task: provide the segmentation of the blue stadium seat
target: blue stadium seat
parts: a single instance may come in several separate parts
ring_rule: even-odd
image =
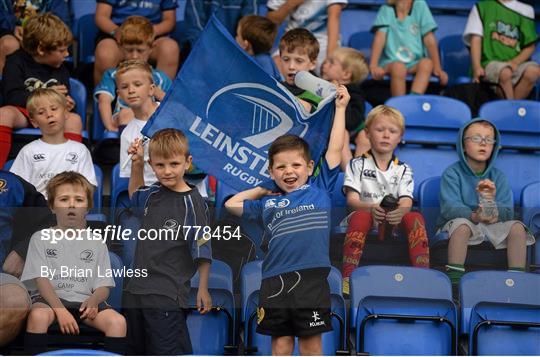
[[[534,236],[535,234],[537,241],[540,237],[540,181],[525,186],[521,194],[522,216],[522,220],[530,229]],[[532,248],[532,254],[530,267],[530,271],[533,272],[540,273],[540,243],[537,242]]]
[[[367,119],[367,116],[369,113],[373,108],[373,107],[369,102],[365,101],[365,116]]]
[[[341,14],[340,22],[341,42],[344,44],[348,44],[350,39],[352,35],[358,32],[367,32],[371,30],[372,25],[377,13],[377,8],[373,9],[360,9],[349,7],[343,10]],[[368,45],[371,47],[371,44]]]
[[[520,148],[540,150],[540,102],[524,100],[498,100],[486,103],[480,108],[479,117],[492,121],[501,133],[501,144],[503,148]]]
[[[351,304],[350,327],[355,330],[356,352],[374,355],[456,355],[457,314],[452,298],[450,281],[446,275],[438,271],[418,268],[394,266],[366,266],[355,269],[350,278]]]
[[[116,212],[118,208],[125,208],[130,206],[129,194],[128,193],[129,178],[120,178],[120,164],[116,164],[113,168],[111,175],[111,187],[110,210],[110,222],[114,223],[116,220],[117,212]]]
[[[236,353],[235,346],[235,334],[234,330],[235,322],[235,309],[233,286],[233,276],[231,268],[224,262],[217,260],[213,260],[210,270],[208,285],[208,289],[212,299],[213,307],[212,311],[204,315],[200,315],[194,307],[187,318],[188,327],[194,355],[223,355],[225,351]],[[191,306],[196,306],[196,297],[199,281],[198,273],[191,279],[191,290],[189,302]]]
[[[94,18],[94,14],[90,13],[82,16],[76,21],[75,36],[78,40],[78,63],[93,63],[95,59],[94,53],[95,51],[95,39],[99,31],[95,23]]]
[[[244,327],[244,336],[245,350],[247,354],[262,355],[271,355],[271,340],[270,336],[263,335],[256,333],[256,326],[257,310],[259,299],[259,293],[261,282],[261,277],[262,261],[259,260],[250,262],[244,265],[241,274],[241,293],[242,299],[241,322]],[[332,324],[334,331],[329,332],[322,334],[323,348],[323,355],[334,355],[338,352],[349,353],[345,351],[346,341],[346,325],[347,327],[345,302],[342,295],[342,280],[341,273],[334,267],[332,267],[328,277],[331,296],[331,304]],[[295,352],[297,352],[297,342],[296,344]]]
[[[440,212],[439,191],[440,193],[440,182],[441,178],[438,176],[436,177],[432,177],[425,180],[420,183],[418,191],[418,199],[420,211],[424,218],[426,225],[426,229],[430,242],[430,246],[435,245],[440,241],[445,241],[449,238],[447,233],[442,233],[436,234],[436,222]]]
[[[441,146],[437,147],[425,146],[415,144],[399,145],[395,152],[395,154],[399,160],[404,162],[412,168],[415,184],[414,195],[415,200],[418,196],[418,188],[420,183],[426,179],[435,176],[441,175],[447,167],[459,159],[454,147],[450,146]]]
[[[237,193],[239,192],[225,183],[218,180],[216,185],[215,200],[215,219],[218,220],[224,215],[226,214],[226,210],[224,206],[226,201]]]
[[[468,11],[461,13],[451,13],[443,12],[439,13],[437,12],[433,14],[435,22],[437,23],[437,30],[435,31],[435,35],[438,40],[451,35],[460,35],[462,34],[466,24],[468,16]],[[469,10],[473,7],[471,6]]]
[[[451,144],[450,145],[456,144],[457,136],[459,129],[466,123],[471,120],[471,113],[469,107],[463,102],[450,98],[432,95],[412,96],[409,95],[405,96],[393,97],[386,101],[386,105],[396,108],[404,115],[406,128],[404,138],[405,143]]]
[[[464,275],[460,283],[461,334],[469,334],[469,355],[540,355],[540,275],[535,274],[495,271],[476,271]]]
[[[106,130],[100,115],[97,101],[93,101],[93,111],[92,124],[91,128],[92,132],[91,136],[94,141],[111,140],[119,140],[119,132],[113,132]]]
[[[39,356],[118,356],[118,354],[106,351],[101,350],[81,349],[63,349],[59,350],[55,350],[39,354]]]
[[[87,92],[85,86],[78,80],[70,77],[70,95],[76,103],[75,112],[81,117],[83,130],[82,136],[86,139],[88,138],[88,133],[86,129],[86,114],[87,96]],[[41,136],[41,132],[39,128],[28,127],[20,129],[14,131],[14,135],[22,135]]]
[[[449,77],[449,84],[455,84],[470,81],[469,71],[471,62],[469,52],[464,43],[461,34],[454,35],[450,35],[442,38],[439,43],[439,47],[441,56],[441,64],[443,68],[447,73]]]
[[[332,232],[335,234],[346,234],[346,228],[339,226],[340,222],[346,217],[348,213],[346,197],[343,191],[343,187],[345,176],[344,172],[340,172],[337,179],[334,189],[331,193],[332,211],[331,222]]]
[[[350,35],[347,46],[353,48],[354,48],[363,53],[364,56],[369,64],[369,59],[371,55],[371,48],[374,36],[370,31],[360,31]]]
[[[94,14],[96,9],[96,0],[75,0],[69,2],[71,9],[71,11],[75,21],[85,15],[90,14]]]
[[[524,187],[533,182],[540,181],[540,152],[522,152],[515,150],[501,150],[495,162],[495,166],[501,170],[507,177],[513,193],[514,203],[517,207],[521,206],[521,192]]]
[[[122,297],[123,287],[123,274],[116,274],[119,276],[114,276],[115,287],[110,290],[110,294],[107,301],[115,310],[120,312],[121,308]],[[110,261],[111,269],[120,270],[124,267],[124,265],[120,257],[116,254],[112,252],[109,252]]]

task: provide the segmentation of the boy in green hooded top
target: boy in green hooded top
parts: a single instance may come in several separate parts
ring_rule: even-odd
[[[526,245],[534,244],[534,237],[528,233],[524,224],[514,218],[512,191],[506,177],[502,171],[493,166],[499,150],[500,134],[494,125],[487,120],[478,118],[471,121],[460,130],[457,148],[460,160],[446,169],[441,178],[440,201],[441,212],[437,222],[441,232],[448,232],[449,236],[447,273],[453,283],[458,283],[465,272],[464,265],[468,245],[479,245],[485,240],[490,241],[497,250],[507,248],[508,266],[511,271],[525,271],[526,257]],[[488,206],[479,202],[480,194],[487,201],[493,202]]]

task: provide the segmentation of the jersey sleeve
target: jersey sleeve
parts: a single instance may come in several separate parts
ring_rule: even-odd
[[[166,92],[170,89],[172,85],[172,81],[170,79],[164,72],[160,71],[158,71],[160,81],[158,86],[165,92]]]
[[[391,16],[393,16],[392,9],[391,7],[386,5],[382,5],[379,9],[379,10],[376,17],[371,29],[372,32],[375,32],[379,30],[386,33],[388,28],[390,25]]]
[[[28,182],[32,183],[32,168],[33,166],[28,156],[28,152],[27,147],[23,147],[19,152],[14,161],[9,171],[19,176]]]
[[[483,37],[483,26],[476,4],[470,12],[468,18],[463,35],[463,40],[467,46],[471,46],[471,36],[476,35]]]
[[[358,159],[354,159],[350,161],[346,168],[345,172],[345,176],[344,180],[343,189],[348,188],[361,193],[362,182],[362,177],[363,157]]]
[[[404,165],[405,167],[403,174],[399,183],[398,190],[398,199],[402,197],[409,197],[413,199],[414,186],[413,173],[411,167],[408,165]]]
[[[539,40],[534,19],[534,10],[532,10],[532,18],[522,16],[520,30],[522,34],[521,39],[522,44],[522,48],[527,47],[534,43],[538,42]],[[526,7],[530,9],[530,6]]]
[[[419,14],[419,20],[421,35],[423,36],[430,32],[435,31],[438,27],[426,2],[422,1],[415,1],[412,6],[418,6]]]
[[[340,166],[338,165],[332,169],[330,169],[326,160],[322,160],[320,167],[319,173],[313,181],[314,185],[329,192],[333,190],[337,180],[340,170]]]
[[[98,255],[96,261],[96,267],[99,266],[99,269],[103,272],[107,271],[111,268],[109,252],[105,243],[95,241],[99,244],[98,251]],[[113,278],[107,274],[97,274],[97,272],[94,272],[96,277],[93,281],[92,291],[94,291],[100,287],[115,287],[115,283]]]
[[[113,73],[117,70],[113,69],[108,69],[104,74],[101,81],[95,89],[94,92],[94,101],[98,101],[100,93],[101,94],[109,95],[112,99],[116,98],[116,85]]]
[[[92,160],[91,155],[87,148],[83,146],[83,150],[81,151],[81,155],[78,172],[87,178],[90,183],[96,187],[99,186],[98,185]]]
[[[284,3],[285,5],[286,0],[268,0],[266,4],[267,8],[272,11],[278,10]]]
[[[47,267],[48,265],[45,254],[46,254],[46,246],[44,243],[42,233],[45,231],[40,231],[33,234],[30,241],[24,267],[23,272],[21,276],[21,281],[25,281],[34,279],[42,276],[41,272],[42,266]]]
[[[164,11],[176,9],[178,6],[177,0],[162,0],[160,6],[161,11]]]
[[[212,253],[211,244],[212,232],[208,233],[209,222],[208,217],[208,206],[200,196],[199,201],[194,204],[194,226],[198,226],[202,228],[199,231],[193,228],[188,231],[188,238],[191,243],[191,254],[194,261],[212,261]]]
[[[242,218],[244,219],[256,221],[256,220],[260,220],[262,216],[262,201],[260,200],[245,200],[243,203],[243,213]]]

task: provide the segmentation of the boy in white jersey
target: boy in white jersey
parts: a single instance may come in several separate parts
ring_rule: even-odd
[[[105,301],[109,295],[109,288],[115,285],[114,280],[104,273],[110,268],[109,255],[106,244],[98,240],[93,240],[92,233],[88,231],[81,233],[82,240],[66,239],[69,235],[67,231],[86,230],[87,226],[85,217],[92,205],[93,187],[81,174],[71,171],[61,173],[52,178],[47,185],[50,208],[56,216],[56,226],[36,232],[31,239],[21,281],[28,281],[35,284],[32,288],[32,307],[28,318],[25,338],[26,354],[45,352],[47,344],[47,330],[52,323],[57,322],[62,333],[79,335],[79,323],[84,323],[105,333],[105,349],[122,354],[125,343],[126,325],[124,317],[109,307]],[[64,239],[51,241],[52,233],[64,233]]]
[[[370,143],[371,149],[361,157],[351,160],[346,170],[344,188],[349,208],[355,211],[348,218],[348,228],[343,249],[343,261],[342,272],[344,280],[343,289],[345,294],[349,294],[349,278],[353,270],[357,267],[362,254],[368,232],[374,225],[388,224],[392,226],[399,226],[408,239],[409,253],[411,264],[418,267],[429,267],[429,257],[428,240],[423,217],[420,213],[410,211],[412,206],[414,184],[412,170],[407,164],[399,161],[393,154],[404,133],[404,118],[398,110],[384,105],[379,105],[368,114],[365,125],[366,133]],[[398,200],[397,208],[386,211],[380,206],[381,202],[386,195],[391,195]],[[384,240],[383,229],[379,229],[379,240]]]
[[[140,60],[127,60],[119,64],[116,74],[116,82],[118,95],[123,102],[127,104],[134,114],[134,119],[129,122],[121,133],[120,142],[120,163],[122,164],[127,160],[129,147],[134,140],[141,137],[141,130],[158,107],[158,103],[153,100],[156,87],[153,81],[152,73],[152,69],[147,62]],[[156,177],[148,161],[148,149],[145,148],[144,158],[145,162],[144,167],[144,181],[147,186],[157,181]],[[120,177],[130,177],[131,173],[131,159],[128,165],[121,167],[120,173]]]
[[[300,355],[322,355],[321,333],[332,330],[330,319],[330,294],[327,279],[330,266],[329,255],[330,211],[331,205],[330,194],[338,177],[345,132],[345,109],[350,98],[345,85],[337,88],[336,109],[327,151],[321,165],[318,176],[312,177],[314,162],[310,157],[308,144],[301,138],[294,135],[285,135],[276,139],[269,148],[269,174],[279,189],[277,194],[263,187],[258,187],[238,193],[226,202],[225,206],[232,214],[252,220],[264,220],[265,234],[269,237],[268,252],[263,263],[257,325],[257,332],[272,336],[272,355],[292,355],[294,348],[294,336],[298,337]]]
[[[42,137],[24,146],[18,154],[10,170],[35,186],[37,190],[46,197],[46,186],[48,181],[57,174],[66,171],[75,171],[85,176],[92,185],[97,186],[97,182],[90,152],[83,144],[64,138],[64,131],[67,118],[67,104],[66,97],[54,89],[48,88],[41,88],[33,91],[28,99],[27,104],[31,123],[41,130]]]

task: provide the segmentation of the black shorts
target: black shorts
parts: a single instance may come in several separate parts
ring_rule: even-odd
[[[311,336],[332,330],[330,310],[330,291],[327,279],[329,268],[317,268],[290,272],[262,280],[260,294],[257,324],[257,333],[274,336]]]
[[[78,302],[68,301],[63,299],[59,299],[64,306],[74,317],[77,323],[81,323],[83,320],[79,317],[83,314],[79,310],[82,303]],[[50,304],[40,295],[36,295],[31,298],[33,304],[36,303],[42,303],[50,307]],[[112,308],[105,302],[103,302],[98,305],[98,312],[99,312]]]

